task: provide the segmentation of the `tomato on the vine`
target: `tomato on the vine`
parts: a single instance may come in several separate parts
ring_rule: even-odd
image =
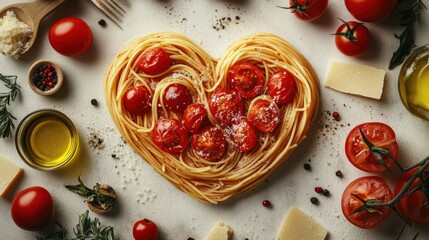
[[[16,194],[12,202],[11,207],[11,215],[13,220],[17,226],[25,230],[30,231],[38,231],[44,228],[53,220],[55,209],[54,203],[53,199],[51,195],[45,188],[39,186],[35,186],[23,190]]]
[[[154,128],[152,131],[152,140],[157,147],[166,152],[173,153],[183,152],[187,146],[188,140],[188,136],[186,131],[180,122],[176,119],[163,118],[156,121]]]
[[[123,103],[126,110],[130,113],[134,115],[142,115],[149,111],[151,109],[152,97],[152,96],[149,91],[145,86],[141,85],[139,86],[134,86],[127,89],[123,97]]]
[[[280,120],[279,117],[280,113],[278,108],[275,103],[266,99],[257,99],[251,103],[247,114],[247,118],[252,125],[260,131],[265,133],[274,131],[274,130],[278,125]]]
[[[214,91],[209,100],[209,107],[210,111],[218,122],[223,125],[227,125],[231,124],[235,122],[242,117],[244,107],[242,102],[238,94],[234,90],[223,88],[219,88]]]
[[[159,231],[157,225],[152,221],[146,218],[143,219],[136,222],[135,223],[133,227],[133,236],[135,240],[157,240],[158,238]]]
[[[197,155],[207,160],[212,161],[216,160],[220,158],[224,155],[227,146],[225,137],[222,131],[216,127],[212,126],[208,126],[196,134],[192,135],[191,140],[191,147]]]
[[[169,110],[177,112],[183,112],[187,106],[191,104],[193,101],[192,95],[189,89],[185,86],[181,84],[172,84],[168,86],[167,86],[164,92],[163,99],[164,106]]]
[[[398,211],[407,219],[412,222],[416,224],[429,224],[429,205],[427,205],[429,200],[422,191],[412,191],[417,187],[422,184],[421,179],[417,178],[411,185],[408,190],[399,201],[397,205]],[[420,167],[416,167],[404,173],[398,180],[395,186],[395,196],[399,193]],[[423,174],[426,181],[429,177],[428,174]],[[426,171],[429,172],[429,168],[426,168]]]
[[[140,57],[137,65],[139,70],[147,74],[152,75],[157,75],[165,71],[172,65],[172,61],[169,55],[163,48],[159,47],[154,47],[148,49],[144,51]]]
[[[93,37],[92,32],[90,28],[85,21],[79,18],[75,17],[67,17],[59,20],[53,24],[49,30],[48,36],[51,46],[59,53],[66,56],[79,56],[85,53],[91,46],[93,41]]]
[[[383,178],[376,176],[365,176],[367,177],[362,177],[355,180],[348,185],[344,191],[342,196],[341,203],[342,211],[347,220],[354,225],[365,229],[374,228],[384,220],[390,214],[391,210],[388,206],[377,206],[370,210],[364,210],[356,212],[354,211],[364,205],[357,197],[358,197],[366,201],[372,199],[378,202],[383,203],[390,202],[393,198],[393,194],[387,183]]]
[[[227,131],[230,137],[234,144],[237,148],[239,152],[247,152],[251,150],[256,146],[258,137],[255,129],[247,119],[243,118],[242,118],[227,128]]]
[[[250,99],[255,97],[261,93],[264,87],[265,79],[263,71],[258,67],[254,64],[247,62],[238,62],[231,67],[228,71],[227,78],[228,83],[231,89],[235,90],[242,98]]]
[[[399,151],[398,143],[396,141],[396,136],[392,128],[383,123],[375,122],[370,122],[361,124],[352,129],[346,138],[345,147],[346,156],[351,163],[356,167],[366,172],[377,173],[386,171],[386,169],[378,160],[375,154],[371,151],[363,140],[362,136],[359,129],[361,129],[368,140],[375,146],[388,151],[388,152],[394,159],[398,159]],[[389,169],[394,165],[394,161],[385,154],[380,155]]]
[[[291,9],[294,14],[299,18],[305,21],[313,21],[321,17],[326,10],[328,6],[328,0],[290,0],[289,3],[290,3],[290,7],[280,7],[282,8]]]
[[[371,0],[345,0],[345,5],[348,10],[357,20],[367,22],[372,22],[381,21],[385,19],[391,15],[397,4],[397,0],[375,0],[377,1]]]
[[[193,103],[188,106],[184,111],[183,116],[182,114],[183,124],[185,128],[185,129],[192,133],[194,133],[198,131],[203,124],[207,117],[208,116],[207,111],[204,105],[200,103]]]
[[[296,88],[296,84],[294,76],[289,72],[283,69],[282,69],[273,73],[268,80],[268,84],[267,89],[268,89],[268,93],[274,100],[278,105],[286,105],[291,102],[292,102],[295,96]]]
[[[343,24],[339,26],[335,34],[335,42],[338,49],[341,52],[346,56],[355,57],[361,56],[363,54],[369,49],[371,42],[371,36],[369,31],[363,23],[353,21],[345,22],[343,20]]]

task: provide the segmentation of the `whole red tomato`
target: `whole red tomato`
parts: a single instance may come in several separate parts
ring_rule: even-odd
[[[345,5],[348,10],[357,20],[367,22],[374,22],[383,20],[390,16],[394,9],[397,4],[397,0],[345,0]]]
[[[364,23],[359,23],[354,21],[344,22],[337,30],[335,34],[335,42],[338,49],[345,55],[352,57],[357,57],[365,53],[369,49],[371,41],[371,37],[370,33],[367,28],[362,24]]]
[[[142,55],[139,60],[138,65],[138,69],[143,72],[150,75],[157,75],[163,72],[169,68],[172,64],[172,61],[170,57],[166,51],[162,48],[158,47],[154,47],[146,50],[142,53]]]
[[[392,210],[387,206],[374,207],[372,210],[369,209],[357,212],[354,211],[364,205],[359,199],[360,198],[367,201],[372,199],[381,203],[385,203],[391,201],[393,198],[393,194],[387,183],[383,178],[376,176],[365,176],[367,177],[362,177],[355,180],[348,185],[344,191],[342,196],[341,203],[342,211],[347,220],[354,225],[366,229],[373,228],[385,220]]]
[[[133,227],[133,236],[135,240],[157,240],[158,238],[158,228],[156,224],[152,221],[148,219],[145,218],[136,222],[135,223]]]
[[[151,109],[152,97],[152,96],[149,91],[145,86],[141,85],[139,86],[135,86],[128,88],[123,97],[123,103],[126,110],[130,113],[134,115],[142,115],[149,111]]]
[[[281,8],[291,9],[294,14],[299,18],[305,21],[313,21],[319,18],[326,11],[328,4],[328,0],[290,0],[290,7],[283,7]]]
[[[92,44],[93,38],[92,32],[90,28],[82,19],[75,17],[68,17],[59,20],[51,27],[48,34],[50,43],[53,48],[59,53],[66,56],[78,56],[83,54],[90,48]]]
[[[42,229],[48,225],[53,219],[55,210],[53,199],[51,195],[45,188],[39,186],[35,186],[23,190],[16,194],[12,202],[11,207],[11,215],[13,220],[17,226],[25,230],[30,231],[38,231]]]

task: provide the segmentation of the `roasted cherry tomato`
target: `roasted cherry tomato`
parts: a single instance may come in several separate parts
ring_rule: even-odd
[[[291,9],[294,14],[299,18],[306,21],[312,21],[318,19],[326,11],[328,4],[328,0],[290,0],[290,7],[281,7],[284,8]]]
[[[59,53],[66,56],[78,56],[84,54],[91,46],[93,41],[93,37],[92,32],[89,26],[82,19],[75,17],[68,17],[58,20],[50,29],[48,35],[51,46]]]
[[[195,153],[201,157],[207,160],[212,161],[216,160],[222,157],[225,153],[227,144],[226,145],[226,140],[222,131],[216,127],[212,126],[208,126],[199,132],[195,134],[191,137],[191,146]]]
[[[238,62],[231,67],[228,72],[227,79],[229,85],[231,89],[235,90],[242,98],[250,99],[255,97],[261,93],[264,87],[265,79],[263,71],[258,67],[254,64],[246,62]]]
[[[378,1],[370,0],[345,0],[345,5],[348,10],[357,20],[367,22],[374,22],[383,20],[390,16],[394,9],[397,3],[397,0],[376,0]]]
[[[247,118],[252,125],[257,129],[262,132],[272,132],[278,126],[279,122],[279,110],[275,103],[266,99],[257,99],[251,103],[250,107],[248,111]]]
[[[352,213],[357,209],[364,205],[356,196],[357,196],[366,201],[372,199],[379,201],[382,203],[391,201],[393,198],[393,194],[387,183],[383,178],[376,176],[367,176],[356,179],[347,186],[343,193],[341,201],[342,212],[348,221],[356,226],[366,229],[373,228],[382,222],[390,214],[391,210],[388,206],[374,207],[373,211],[369,210],[365,210],[358,212]]]
[[[399,148],[396,140],[396,136],[392,128],[383,123],[375,122],[371,122],[367,123],[361,124],[351,130],[346,139],[345,148],[346,155],[349,161],[356,167],[366,172],[377,173],[386,171],[386,169],[377,159],[376,155],[373,154],[363,140],[362,136],[359,129],[361,129],[368,140],[375,146],[381,148],[386,149],[394,159],[398,159],[399,152]],[[394,165],[394,161],[390,159],[386,154],[381,154],[382,158],[386,164],[389,169]]]
[[[152,139],[155,145],[165,152],[174,153],[183,152],[187,146],[188,140],[188,136],[186,131],[180,122],[176,119],[163,118],[156,121],[155,126],[152,132]]]
[[[203,124],[207,117],[208,116],[207,111],[204,105],[200,103],[193,103],[188,106],[185,110],[182,116],[183,122],[183,124],[186,130],[192,133],[194,133],[198,131]]]
[[[275,72],[271,75],[268,81],[268,93],[274,100],[278,105],[286,105],[294,100],[295,94],[297,88],[294,76],[287,71],[282,69]]]
[[[397,205],[397,208],[402,215],[410,221],[416,224],[429,224],[429,206],[426,204],[429,200],[422,191],[412,191],[417,187],[422,185],[422,181],[418,178],[413,181],[406,194],[402,197]],[[399,178],[397,183],[395,187],[395,196],[399,193],[419,168],[417,167],[406,172]],[[423,179],[427,180],[429,177],[429,168],[426,168],[426,173],[423,173]]]
[[[13,220],[17,226],[25,230],[30,231],[38,231],[44,228],[53,220],[55,209],[54,203],[53,199],[51,195],[46,189],[39,186],[35,186],[23,190],[16,194],[12,202],[11,207],[11,215]]]
[[[354,21],[344,22],[344,20],[342,25],[340,25],[335,34],[335,41],[336,45],[340,52],[347,56],[354,57],[360,56],[366,52],[369,48],[371,43],[371,37],[370,33],[363,23],[359,23]]]
[[[152,101],[152,96],[149,91],[145,86],[141,85],[139,86],[134,86],[129,88],[125,93],[123,97],[123,103],[126,110],[130,113],[134,115],[142,115],[149,111],[151,109]]]
[[[190,91],[186,86],[179,84],[171,84],[165,89],[163,97],[163,103],[166,108],[173,111],[178,112],[183,112],[187,106],[191,104],[193,102],[192,95]]]
[[[209,103],[209,107],[210,111],[218,122],[223,125],[227,125],[231,124],[235,122],[242,117],[243,111],[243,103],[237,93],[233,90],[222,88],[217,88],[213,93],[210,98]]]
[[[227,132],[229,133],[230,137],[234,144],[240,152],[247,152],[251,150],[256,146],[258,137],[255,129],[251,124],[249,121],[244,118],[242,118],[227,128]]]
[[[172,61],[170,57],[166,51],[162,48],[158,47],[154,47],[148,49],[144,51],[139,59],[138,65],[138,69],[143,72],[150,75],[157,75],[165,71],[172,65]]]
[[[133,227],[133,236],[135,240],[157,240],[158,238],[159,231],[157,225],[152,221],[148,219],[145,218],[136,222],[135,223]]]

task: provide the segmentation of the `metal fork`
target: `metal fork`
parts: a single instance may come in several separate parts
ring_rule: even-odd
[[[111,20],[121,29],[122,29],[121,24],[124,17],[124,14],[126,14],[126,12],[117,2],[117,0],[91,0],[97,7],[98,8]]]

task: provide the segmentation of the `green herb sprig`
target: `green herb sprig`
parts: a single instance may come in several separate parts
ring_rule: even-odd
[[[392,57],[389,63],[389,69],[393,69],[397,66],[403,63],[406,58],[411,52],[411,50],[415,47],[414,34],[413,27],[415,23],[420,21],[420,16],[423,9],[427,9],[422,0],[403,0],[398,3],[403,4],[405,3],[408,4],[409,8],[405,10],[400,12],[401,18],[401,26],[404,26],[405,28],[399,36],[395,34],[394,36],[399,40],[399,45],[398,49],[394,52]]]
[[[13,102],[16,98],[20,91],[20,87],[17,83],[17,76],[13,75],[4,75],[0,74],[0,79],[4,84],[10,91],[4,93],[0,93],[0,137],[3,138],[12,137],[12,131],[15,127],[14,123],[13,121],[17,119],[8,111],[7,106],[10,106],[11,101]]]

